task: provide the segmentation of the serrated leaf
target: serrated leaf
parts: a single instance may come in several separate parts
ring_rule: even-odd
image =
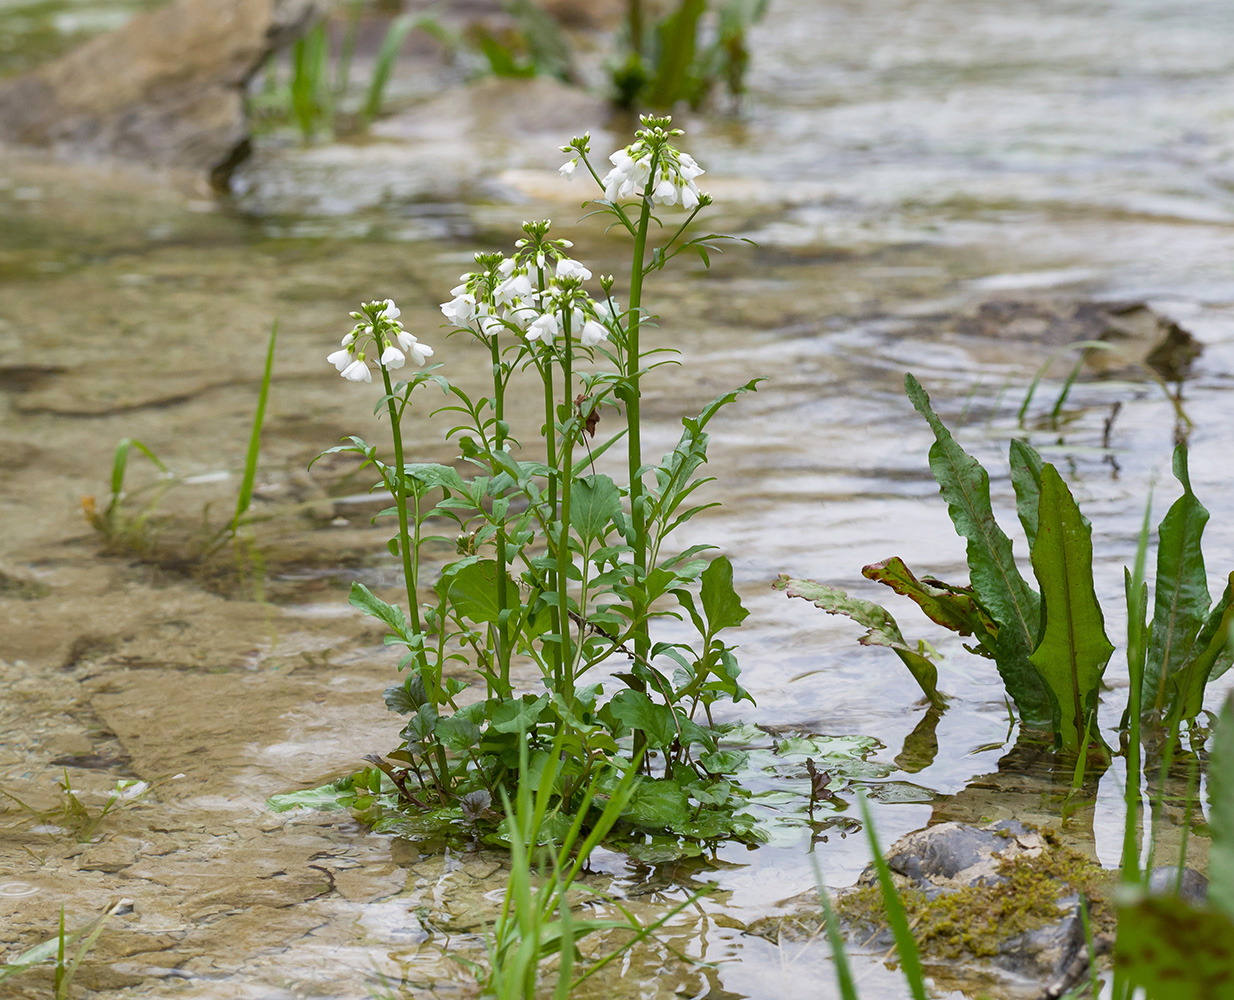
[[[945,706],[945,697],[937,690],[937,666],[920,651],[907,644],[894,618],[880,605],[854,597],[839,589],[810,580],[792,579],[782,574],[773,585],[774,589],[784,590],[788,596],[804,599],[830,614],[840,614],[851,618],[868,630],[859,641],[862,645],[886,646],[896,653],[933,704]]]
[[[892,558],[864,567],[861,575],[891,587],[895,592],[914,600],[931,620],[963,636],[974,636],[984,645],[988,644],[992,648],[997,635],[997,626],[981,606],[968,588],[955,587],[936,581],[926,582],[918,580],[899,557]]]
[[[1174,472],[1185,492],[1170,508],[1160,525],[1151,639],[1144,675],[1142,705],[1145,712],[1164,710],[1169,677],[1186,664],[1210,603],[1201,541],[1209,513],[1192,493],[1187,466],[1187,450],[1180,444],[1174,452]]]
[[[348,602],[369,615],[378,619],[395,631],[402,638],[408,637],[407,621],[404,613],[400,608],[389,604],[376,597],[365,585],[353,581]]]
[[[1085,525],[1073,497],[1053,465],[1046,464],[1042,467],[1038,533],[1032,551],[1032,564],[1042,590],[1043,622],[1040,642],[1030,658],[1051,691],[1057,706],[1054,730],[1065,750],[1079,753],[1087,724],[1093,716],[1104,670],[1114,648],[1104,631],[1104,618],[1093,586],[1091,528]]]
[[[1024,724],[1032,728],[1049,729],[1053,721],[1049,694],[1028,657],[1037,644],[1040,621],[1040,597],[1024,580],[1015,563],[1011,542],[996,522],[991,506],[988,474],[978,461],[963,450],[930,406],[929,395],[910,373],[904,377],[909,400],[930,425],[936,439],[930,449],[929,463],[957,532],[966,539],[970,580],[977,598],[999,625],[997,666]]]

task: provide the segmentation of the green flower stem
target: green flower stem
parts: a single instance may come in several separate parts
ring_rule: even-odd
[[[500,686],[499,695],[507,698],[511,692],[509,673],[511,653],[506,612],[509,606],[509,599],[507,583],[508,567],[505,528],[504,523],[498,527],[496,540],[498,621],[497,626],[497,652]],[[504,381],[502,374],[498,338],[494,335],[490,340],[493,367],[495,427],[495,447],[500,451],[505,445],[504,420]]]
[[[640,352],[641,300],[647,237],[651,211],[650,199],[645,193],[636,232],[630,285],[625,382],[624,390],[628,431],[628,447],[629,487],[634,544],[635,563],[640,571],[640,584],[645,580],[648,564],[649,539],[643,506],[644,486],[642,478],[642,462],[640,408]],[[647,617],[648,609],[644,602],[635,599],[633,611],[635,650],[642,662],[649,660],[650,638]],[[651,160],[651,177],[655,176],[657,156]]]
[[[391,423],[395,463],[395,476],[388,484],[394,496],[399,520],[399,548],[402,559],[405,584],[413,635],[423,635],[417,599],[419,526],[419,511],[416,512],[416,538],[413,546],[409,529],[406,492],[404,484],[404,455],[399,416],[389,372],[385,365],[380,365],[387,399],[387,405]],[[427,661],[422,645],[416,652],[416,659],[422,678],[426,674]]]
[[[552,363],[546,352],[544,363],[540,366],[545,395],[545,423],[546,463],[549,470],[548,477],[548,520],[550,524],[556,513],[558,496],[557,461],[557,448]],[[560,636],[562,627],[562,607],[550,607],[551,630]],[[551,658],[554,678],[559,678],[562,667],[562,646],[558,645]],[[557,587],[557,572],[551,571],[547,574],[546,589],[555,591]]]
[[[558,615],[560,622],[560,670],[556,678],[556,688],[568,705],[573,703],[573,673],[574,659],[570,635],[570,621],[568,603],[568,587],[571,558],[569,546],[569,528],[570,496],[573,477],[572,449],[576,422],[572,414],[563,422],[562,443],[562,495],[556,556],[557,574]],[[564,349],[562,355],[566,406],[570,407],[570,394],[572,387],[572,348],[570,340],[570,313],[566,309],[563,326]]]

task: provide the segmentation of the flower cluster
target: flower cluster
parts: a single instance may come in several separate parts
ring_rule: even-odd
[[[683,134],[682,129],[668,129],[671,119],[644,116],[634,143],[613,153],[610,158],[613,167],[600,181],[608,201],[613,202],[632,197],[646,197],[652,205],[674,206],[678,204],[690,211],[709,200],[697,187],[696,179],[705,172],[690,155],[676,149],[669,140]],[[581,156],[585,157],[589,149],[590,136],[586,134],[561,150],[578,153],[560,168],[561,175],[572,180]]]
[[[399,319],[401,312],[391,299],[363,304],[361,310],[350,314],[357,322],[351,331],[342,339],[341,348],[327,357],[343,377],[352,381],[372,382],[372,374],[366,359],[365,346],[370,340],[377,354],[380,367],[387,370],[403,368],[408,356],[421,368],[433,354],[433,349],[404,330]]]
[[[592,276],[591,270],[565,253],[573,246],[568,240],[548,240],[549,221],[523,224],[527,237],[516,242],[516,256],[508,258],[499,253],[475,255],[479,270],[460,275],[460,283],[450,291],[454,298],[440,306],[443,314],[455,328],[475,330],[487,338],[506,328],[521,332],[527,341],[551,345],[566,328],[585,347],[593,347],[608,338],[608,329],[601,320],[607,311],[581,287]]]

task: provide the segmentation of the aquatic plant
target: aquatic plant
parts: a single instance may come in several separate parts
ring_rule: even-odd
[[[332,54],[327,19],[321,21],[291,45],[289,77],[284,81],[279,79],[277,54],[273,55],[267,65],[262,88],[250,95],[250,109],[267,122],[294,121],[306,141],[319,133],[331,133],[340,129],[345,107],[349,107],[346,125],[364,129],[380,113],[386,90],[404,40],[411,31],[417,29],[448,42],[439,23],[430,16],[401,15],[389,22],[375,57],[370,77],[359,107],[350,106],[351,72],[359,26],[366,5],[364,0],[351,0],[337,51]]]
[[[93,496],[82,497],[82,508],[85,518],[103,537],[108,548],[114,551],[148,553],[153,547],[152,526],[158,506],[168,490],[178,482],[175,473],[146,445],[137,439],[126,437],[119,442],[113,456],[108,502],[100,512]],[[208,511],[203,511],[203,534],[193,559],[202,560],[217,552],[227,541],[238,539],[242,527],[252,522],[248,514],[252,503],[262,431],[272,378],[277,331],[277,321],[271,330],[239,489],[231,519],[217,528],[209,528]],[[156,480],[130,491],[126,487],[130,454],[135,450],[148,459],[161,474]],[[128,509],[137,496],[147,497],[133,512]]]
[[[144,797],[151,789],[151,783],[135,779],[119,779],[110,792],[107,800],[98,813],[92,813],[72,787],[67,769],[64,769],[62,781],[56,783],[60,791],[60,800],[56,806],[45,810],[34,808],[10,792],[0,788],[0,794],[16,803],[22,810],[42,824],[50,824],[71,832],[79,843],[89,843],[94,841],[107,815],[119,804],[129,805]]]
[[[119,901],[107,907],[102,914],[86,925],[72,932],[66,932],[65,911],[61,906],[57,936],[27,950],[8,962],[0,965],[0,984],[15,976],[37,968],[48,962],[54,962],[53,993],[55,1000],[68,1000],[71,994],[73,980],[81,963],[92,948],[102,932],[107,921],[122,905]],[[80,942],[70,956],[67,946]]]
[[[1026,583],[1014,559],[1011,541],[998,525],[991,508],[988,472],[958,444],[932,408],[924,389],[911,374],[905,377],[907,395],[935,433],[929,461],[958,534],[966,539],[970,583],[958,585],[915,575],[898,556],[865,567],[862,574],[913,600],[933,621],[974,641],[965,649],[993,660],[1024,729],[1049,732],[1058,746],[1072,754],[1101,741],[1096,720],[1097,700],[1106,665],[1113,652],[1093,583],[1091,528],[1057,469],[1022,440],[1010,443],[1011,477],[1039,591]],[[1234,644],[1227,641],[1234,618],[1234,575],[1219,601],[1211,609],[1200,539],[1208,515],[1190,489],[1185,445],[1176,447],[1173,469],[1184,491],[1160,525],[1153,624],[1145,624],[1146,594],[1133,589],[1128,571],[1127,598],[1139,625],[1130,643],[1143,656],[1142,679],[1135,682],[1144,710],[1160,723],[1193,721],[1202,709],[1205,686],[1234,661]],[[930,700],[938,704],[937,667],[922,644],[914,648],[905,642],[892,616],[880,605],[855,599],[835,587],[781,576],[775,586],[833,613],[847,615],[869,628],[862,644],[888,646],[897,652]]]
[[[612,169],[602,178],[590,160],[590,136],[572,139],[561,173],[571,178],[581,166],[605,194],[592,203],[633,240],[627,304],[617,303],[614,277],[600,277],[598,298],[586,289],[593,272],[568,254],[571,242],[551,236],[549,221],[525,223],[513,255],[482,252],[440,309],[453,330],[482,346],[492,373],[492,394],[475,398],[430,367],[394,383],[408,359],[422,366],[434,352],[402,327],[398,307],[389,299],[366,303],[330,361],[346,380],[381,381],[377,408],[389,421],[393,461],[356,436],[322,454],[355,453],[381,476],[374,488],[391,495],[398,529],[388,548],[401,562],[407,609],[386,602],[356,582],[350,602],[388,627],[387,644],[401,649],[406,679],[385,692],[387,706],[408,718],[399,747],[377,764],[409,806],[450,811],[474,791],[496,796],[514,777],[522,748],[530,748],[533,773],[540,773],[556,745],[566,754],[558,792],[567,807],[578,801],[606,760],[638,760],[647,776],[658,762],[661,776],[638,783],[623,816],[639,824],[699,838],[748,835],[754,820],[739,810],[745,794],[728,778],[746,763],[743,751],[723,747],[710,713],[716,700],[749,701],[727,633],[746,618],[727,556],[704,557],[707,544],[672,551],[671,535],[710,504],[695,502],[709,443],[708,424],[723,407],[757,386],[758,378],[713,400],[696,416],[683,418],[680,442],[658,464],[644,462],[640,411],[641,381],[673,351],[643,345],[644,280],[687,250],[708,264],[721,236],[686,237],[686,230],[711,200],[695,184],[703,169],[674,144],[682,133],[666,118],[645,117],[633,143],[611,155]],[[408,462],[401,425],[417,391],[432,384],[445,392],[463,468],[476,470],[468,479],[455,466]],[[539,380],[545,408],[537,455],[506,419],[506,397],[519,371]],[[453,522],[459,557],[441,568],[428,603],[421,604],[422,551],[430,518]],[[697,641],[653,641],[652,622],[668,615],[693,624]],[[529,658],[542,676],[542,692],[516,693],[510,671],[514,656]],[[679,205],[689,212],[659,246],[651,247],[653,211]],[[594,463],[621,441],[627,450],[628,481],[621,486]],[[484,699],[463,704],[462,666],[484,677]],[[602,701],[606,680],[592,679],[620,656],[629,666],[611,674],[620,688]],[[603,411],[624,409],[625,425],[605,438],[599,436]]]

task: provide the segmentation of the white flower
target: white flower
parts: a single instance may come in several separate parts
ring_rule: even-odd
[[[554,313],[546,313],[541,315],[530,324],[525,335],[528,340],[532,341],[539,340],[546,345],[552,343],[557,335],[559,328],[557,317]]]
[[[501,333],[505,328],[504,323],[498,318],[494,316],[483,316],[478,323],[481,331],[485,336],[492,337]]]
[[[341,349],[329,355],[326,359],[329,363],[333,364],[340,373],[352,362],[352,355],[347,349]]]
[[[393,345],[389,345],[383,352],[380,359],[380,363],[384,368],[391,369],[397,369],[404,366],[406,358],[403,352]]]
[[[444,316],[453,324],[458,327],[465,327],[474,314],[474,296],[466,294],[456,294],[456,297],[449,302],[442,304],[440,308]]]
[[[360,381],[371,382],[372,378],[371,371],[362,358],[357,358],[341,372],[343,378],[353,381]]]
[[[427,345],[416,342],[411,347],[409,353],[417,365],[423,367],[429,357],[433,356],[434,352],[432,348]]]
[[[592,347],[607,339],[608,332],[605,326],[595,320],[587,320],[583,325],[580,337],[580,341],[583,346]]]
[[[699,193],[697,188],[692,181],[681,189],[681,204],[684,209],[691,210],[699,205]]]
[[[572,179],[578,164],[578,158],[576,157],[563,164],[559,169],[559,173],[568,180]]]
[[[345,348],[350,347],[352,343],[356,340],[357,332],[360,328],[357,328],[348,333],[341,341],[341,346]]]
[[[680,153],[678,157],[678,171],[683,180],[688,182],[693,180],[705,172],[689,154],[685,153]]]
[[[579,278],[583,280],[589,280],[592,276],[592,272],[579,262],[569,258],[562,258],[557,261],[556,268],[556,275],[557,279],[570,278]]]
[[[678,196],[678,188],[668,177],[664,177],[657,185],[653,193],[653,202],[658,204],[671,205],[676,203]]]
[[[495,304],[499,306],[514,304],[533,295],[533,289],[529,277],[524,274],[514,274],[499,284],[494,290],[493,296]]]
[[[384,307],[381,313],[387,321],[392,322],[398,319],[401,314],[401,310],[399,310],[392,299],[386,299],[384,303]]]

